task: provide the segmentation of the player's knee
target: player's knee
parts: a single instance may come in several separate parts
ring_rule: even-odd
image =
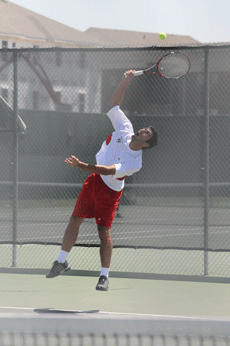
[[[69,225],[73,227],[79,228],[82,223],[84,220],[83,218],[78,217],[74,215],[72,215],[69,222]]]
[[[103,242],[110,243],[112,244],[112,239],[110,233],[110,229],[106,227],[104,227],[99,224],[98,227],[98,231],[99,237],[102,243]]]

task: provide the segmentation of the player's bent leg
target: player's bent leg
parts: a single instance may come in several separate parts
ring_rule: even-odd
[[[110,228],[104,227],[99,224],[98,227],[98,232],[100,240],[101,240],[100,253],[101,262],[102,270],[99,280],[96,286],[96,290],[108,291],[109,287],[109,282],[108,277],[109,269],[111,261],[113,246],[113,245],[110,232]]]
[[[80,226],[84,220],[85,219],[72,215],[70,219],[69,223],[66,229],[65,233],[63,237],[62,246],[62,250],[67,251],[65,252],[70,252],[77,239],[79,231]]]
[[[82,223],[84,219],[80,218],[77,217],[72,215],[69,222],[64,235],[62,244],[62,248],[59,255],[58,260],[55,261],[50,271],[47,273],[46,278],[53,278],[71,269],[67,261],[67,257],[72,247],[75,243],[76,242],[79,231],[80,226]],[[61,257],[64,258],[64,260],[61,260]]]

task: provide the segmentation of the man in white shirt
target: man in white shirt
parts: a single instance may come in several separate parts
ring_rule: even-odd
[[[73,212],[63,238],[62,247],[58,258],[54,263],[50,271],[45,277],[52,278],[70,269],[67,259],[69,253],[76,241],[78,236],[80,226],[85,218],[95,218],[97,224],[99,237],[101,242],[100,250],[101,264],[102,268],[96,290],[108,291],[109,283],[108,278],[113,246],[110,231],[122,193],[124,186],[125,177],[130,176],[141,169],[142,165],[142,150],[151,148],[158,144],[158,136],[156,130],[151,126],[140,130],[136,133],[134,133],[132,124],[121,110],[120,107],[125,90],[131,80],[133,79],[135,71],[126,71],[127,77],[123,79],[111,97],[110,106],[110,110],[107,114],[111,121],[115,130],[103,143],[101,148],[96,157],[97,165],[92,165],[82,162],[74,156],[64,161],[72,167],[79,168],[92,174],[86,179],[79,195]]]

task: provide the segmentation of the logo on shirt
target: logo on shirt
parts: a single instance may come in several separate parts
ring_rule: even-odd
[[[108,145],[111,141],[112,137],[112,133],[111,135],[109,135],[106,141],[106,145]]]
[[[119,178],[116,179],[119,180],[121,181],[124,180],[127,176],[126,174],[126,176]]]
[[[116,142],[119,143],[123,143],[123,140],[121,135],[120,139],[119,137]]]

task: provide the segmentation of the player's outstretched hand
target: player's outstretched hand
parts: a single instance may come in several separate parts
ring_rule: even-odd
[[[71,158],[67,159],[65,159],[65,162],[71,166],[74,167],[79,168],[77,167],[81,167],[80,166],[81,161],[77,158],[75,156],[71,155]]]
[[[134,77],[135,70],[128,70],[130,71],[126,71],[126,79],[127,81],[131,81]]]

